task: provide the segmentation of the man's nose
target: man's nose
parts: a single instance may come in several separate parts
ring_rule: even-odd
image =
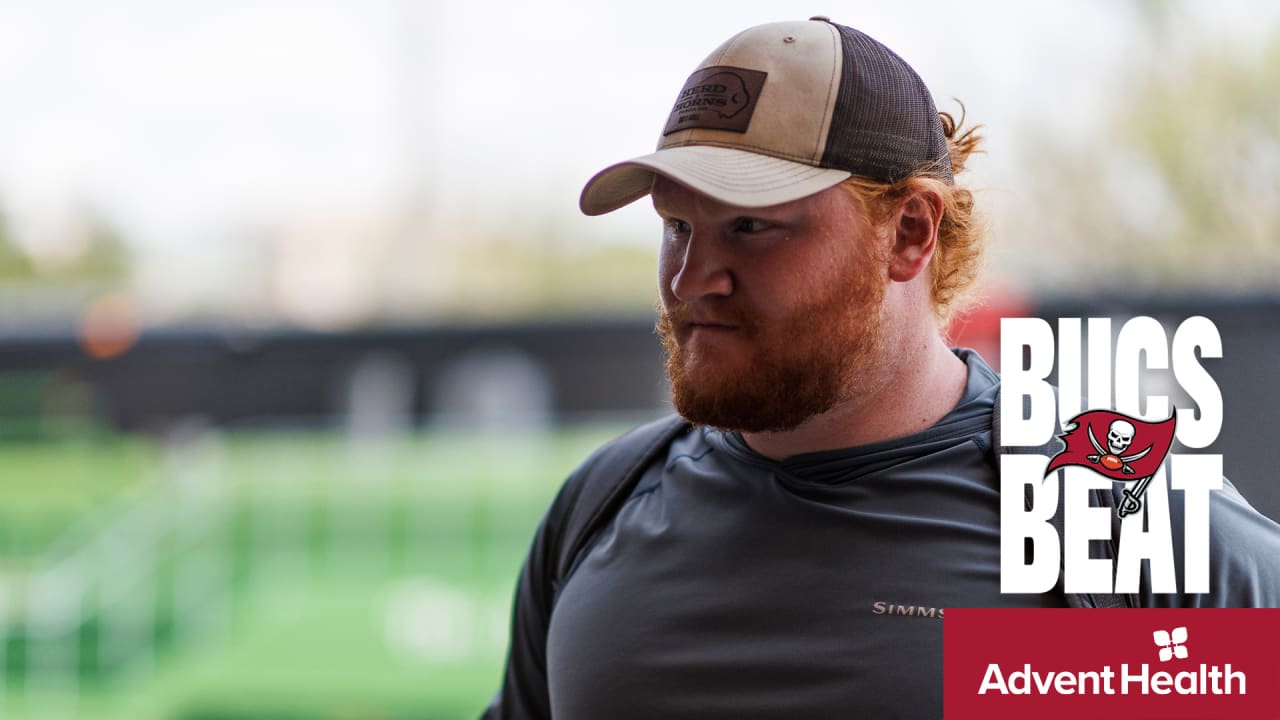
[[[671,291],[675,297],[687,303],[708,296],[717,295],[726,296],[732,294],[734,287],[734,278],[725,254],[717,238],[706,233],[699,234],[694,230],[685,246],[677,271],[671,280]]]

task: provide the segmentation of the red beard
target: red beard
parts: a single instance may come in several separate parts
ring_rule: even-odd
[[[656,330],[666,350],[666,370],[672,386],[674,408],[690,422],[738,432],[772,432],[792,430],[806,420],[876,386],[877,364],[888,346],[883,303],[887,279],[875,274],[876,264],[845,270],[850,282],[831,285],[828,292],[808,299],[792,309],[784,318],[766,321],[726,297],[701,301],[701,318],[737,327],[732,347],[702,343],[695,349],[689,324],[694,315],[692,305],[675,300],[661,310]]]

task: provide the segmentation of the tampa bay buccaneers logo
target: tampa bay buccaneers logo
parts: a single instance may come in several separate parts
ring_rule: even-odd
[[[1148,422],[1107,410],[1090,410],[1077,415],[1064,426],[1065,432],[1059,436],[1065,443],[1065,448],[1052,458],[1046,469],[1046,475],[1060,467],[1071,465],[1086,467],[1108,478],[1130,484],[1124,491],[1123,499],[1116,511],[1121,518],[1140,510],[1150,481],[1169,451],[1175,431],[1175,416],[1159,422]]]

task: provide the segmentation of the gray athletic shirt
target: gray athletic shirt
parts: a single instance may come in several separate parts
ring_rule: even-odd
[[[942,608],[1063,606],[1060,595],[1013,596],[999,593],[999,497],[990,448],[990,424],[998,377],[976,354],[964,353],[970,376],[958,406],[932,428],[916,434],[847,450],[807,454],[776,462],[752,452],[739,436],[699,427],[673,444],[664,467],[653,468],[573,572],[556,603],[549,630],[547,656],[553,717],[566,720],[606,718],[694,718],[941,717]]]
[[[801,455],[777,463],[752,451],[738,435],[701,427],[675,441],[665,461],[649,469],[628,501],[580,559],[555,602],[547,635],[546,668],[553,717],[565,720],[612,718],[941,718],[943,607],[1063,607],[1061,595],[1004,595],[999,592],[999,485],[991,449],[991,418],[999,378],[975,352],[956,351],[969,367],[967,386],[959,404],[933,427],[917,434],[850,449]],[[1261,573],[1265,587],[1244,588],[1234,600],[1225,593],[1209,604],[1275,604],[1277,574],[1272,566]],[[1231,511],[1254,523],[1253,539],[1276,550],[1276,525],[1232,501]],[[1198,605],[1207,596],[1153,597],[1143,594],[1144,605]]]

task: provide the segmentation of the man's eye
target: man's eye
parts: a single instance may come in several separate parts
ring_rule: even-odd
[[[755,233],[762,232],[769,229],[770,225],[765,221],[753,218],[740,218],[736,224],[736,231],[743,233]]]
[[[691,229],[688,223],[684,221],[676,219],[670,219],[666,221],[666,225],[669,232],[682,235],[689,233]]]

